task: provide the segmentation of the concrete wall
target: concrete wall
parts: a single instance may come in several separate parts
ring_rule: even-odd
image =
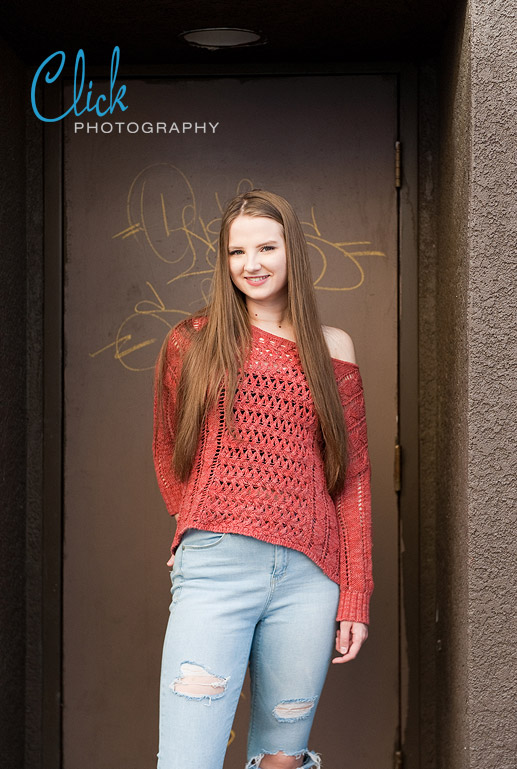
[[[25,578],[26,440],[26,325],[25,158],[24,130],[25,120],[25,67],[0,40],[0,154],[0,237],[1,247],[0,270],[0,305],[2,309],[2,324],[0,336],[0,359],[2,363],[2,375],[0,379],[0,490],[2,525],[0,544],[0,728],[1,762],[6,769],[18,769],[23,766],[24,746],[25,662]]]
[[[469,324],[468,477],[469,499],[469,596],[470,656],[469,707],[470,765],[508,769],[517,765],[517,648],[516,637],[517,577],[516,520],[517,458],[515,431],[517,392],[517,101],[517,7],[515,2],[473,0],[471,10],[472,143],[470,221],[470,254],[468,306]]]
[[[0,302],[2,322],[0,341],[2,372],[0,379],[0,491],[2,528],[0,539],[0,736],[1,764],[3,769],[35,768],[42,765],[42,668],[42,437],[43,415],[42,383],[43,341],[43,220],[42,127],[32,114],[27,66],[0,39],[0,166],[2,170],[0,177]]]
[[[43,295],[44,291],[43,268],[43,130],[41,122],[34,117],[30,101],[30,73],[26,73],[26,89],[24,101],[26,113],[25,137],[26,187],[25,209],[26,231],[26,288],[27,304],[26,315],[27,365],[26,404],[27,414],[26,421],[27,437],[26,448],[28,460],[26,479],[26,626],[25,639],[26,649],[25,766],[29,769],[39,769],[43,764],[42,724],[44,719],[42,624],[44,609],[43,579],[44,575],[43,532],[43,423],[44,413],[42,380],[44,359],[43,344]]]
[[[517,95],[515,91],[517,60],[515,45],[516,13],[502,0],[472,0],[459,15],[442,67],[441,140],[436,312],[438,398],[436,455],[437,609],[437,684],[437,766],[444,769],[475,768],[514,769],[516,762],[516,708],[515,621],[517,582],[515,571],[515,429],[512,424],[516,402],[515,383],[515,267],[517,211],[515,192]],[[510,357],[511,339],[514,343],[514,361]]]

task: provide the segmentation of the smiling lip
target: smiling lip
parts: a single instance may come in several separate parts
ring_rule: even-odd
[[[270,275],[263,275],[259,276],[253,276],[245,277],[245,280],[249,282],[252,285],[259,285],[265,282],[269,276]]]

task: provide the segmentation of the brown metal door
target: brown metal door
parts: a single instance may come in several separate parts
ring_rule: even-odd
[[[394,177],[394,144],[397,137],[397,81],[395,75],[359,75],[191,79],[130,81],[127,93],[128,110],[123,116],[104,120],[89,115],[89,128],[75,132],[73,119],[66,123],[65,160],[66,246],[65,289],[65,523],[64,562],[64,769],[144,768],[156,765],[159,665],[170,595],[166,562],[173,529],[156,486],[151,456],[152,416],[152,367],[167,328],[205,303],[213,267],[220,205],[238,190],[256,186],[276,191],[291,200],[304,223],[323,322],[346,329],[354,339],[365,387],[373,476],[374,553],[375,590],[369,639],[356,662],[331,667],[313,729],[310,748],[321,753],[326,768],[391,769],[399,726],[398,595],[398,513],[393,481],[393,449],[397,426],[397,201]],[[248,688],[245,684],[224,768],[239,769],[244,765]]]

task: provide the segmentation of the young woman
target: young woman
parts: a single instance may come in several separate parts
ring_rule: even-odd
[[[173,328],[163,345],[156,376],[154,458],[159,485],[170,514],[178,518],[171,553],[172,602],[163,651],[160,702],[159,769],[221,769],[246,669],[250,667],[251,707],[246,768],[279,769],[321,766],[321,755],[308,749],[309,734],[335,644],[338,654],[331,662],[340,664],[354,658],[367,637],[368,609],[371,592],[370,472],[362,385],[351,338],[341,330],[320,325],[305,241],[300,223],[286,199],[259,189],[234,197],[223,213],[211,303]]]

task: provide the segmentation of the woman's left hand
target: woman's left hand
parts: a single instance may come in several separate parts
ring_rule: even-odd
[[[358,622],[343,621],[340,622],[340,626],[336,633],[336,650],[344,656],[332,658],[332,663],[341,663],[350,661],[356,657],[362,645],[368,636],[368,625]]]

